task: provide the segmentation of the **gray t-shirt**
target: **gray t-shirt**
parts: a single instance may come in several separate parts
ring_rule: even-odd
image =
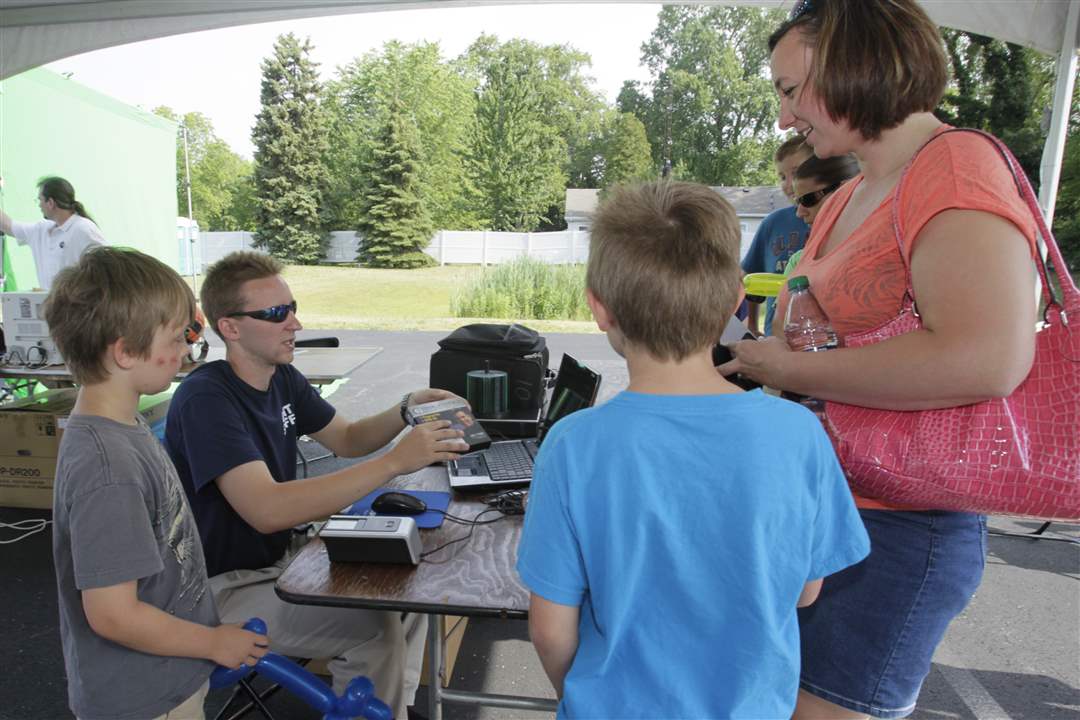
[[[150,655],[116,644],[96,634],[88,625],[79,591],[112,586],[136,580],[139,599],[180,618],[206,625],[220,624],[208,584],[204,558],[197,530],[176,472],[165,450],[142,419],[129,426],[99,416],[75,415],[68,420],[60,446],[54,493],[53,547],[59,594],[60,630],[68,682],[70,708],[83,720],[143,718],[164,714],[192,695],[205,682],[214,665],[211,661]]]

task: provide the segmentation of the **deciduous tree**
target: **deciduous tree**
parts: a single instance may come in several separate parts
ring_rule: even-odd
[[[667,161],[680,170],[682,178],[714,185],[766,184],[774,182],[771,159],[778,104],[768,73],[767,37],[783,18],[781,12],[747,8],[684,6],[665,6],[659,13],[657,28],[642,48],[642,63],[648,67],[652,78],[647,84],[626,83],[618,97],[618,109],[635,114],[644,123],[652,149],[654,166],[661,167]]]
[[[550,120],[551,108],[545,102],[541,87],[546,79],[534,45],[522,41],[512,41],[487,54],[473,58],[482,74],[482,83],[478,90],[476,117],[467,163],[469,175],[478,191],[480,216],[491,230],[530,231],[538,228],[554,207],[561,206],[566,185],[567,143]]]
[[[187,129],[188,145],[187,166],[190,170],[192,207],[193,215],[202,230],[253,230],[252,222],[253,214],[251,185],[253,168],[252,163],[233,152],[225,141],[216,136],[211,121],[200,112],[189,112],[181,116],[169,107],[163,106],[154,109],[154,113],[178,123]],[[177,213],[186,216],[188,206],[187,201],[186,170],[182,135],[177,142]]]

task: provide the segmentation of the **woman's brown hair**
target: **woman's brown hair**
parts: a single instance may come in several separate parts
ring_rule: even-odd
[[[913,113],[932,111],[938,104],[944,92],[948,76],[947,63],[939,30],[914,0],[804,0],[796,6],[793,16],[773,33],[768,42],[770,51],[792,30],[796,30],[813,50],[808,79],[802,90],[812,86],[832,120],[846,122],[868,140],[877,140],[883,131],[897,126]]]

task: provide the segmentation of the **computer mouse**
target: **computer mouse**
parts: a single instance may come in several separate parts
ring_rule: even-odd
[[[422,500],[410,494],[399,492],[387,492],[374,499],[371,506],[372,511],[379,515],[401,516],[418,515],[426,511],[427,507]]]

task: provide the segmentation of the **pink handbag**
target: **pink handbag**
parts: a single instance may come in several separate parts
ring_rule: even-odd
[[[1031,186],[1010,151],[995,137],[979,131],[974,131],[991,141],[1008,163],[1020,192],[1035,217],[1061,288],[1056,298],[1042,257],[1038,261],[1045,312],[1036,339],[1035,359],[1029,376],[1009,397],[938,410],[888,411],[827,401],[825,424],[852,488],[861,495],[908,507],[1016,515],[1074,521],[1080,517],[1080,295],[1036,202]],[[875,329],[845,337],[845,347],[863,346],[921,328],[907,267],[907,293],[899,316]],[[898,244],[903,234],[896,202],[907,173],[906,167],[892,199],[893,225]]]

